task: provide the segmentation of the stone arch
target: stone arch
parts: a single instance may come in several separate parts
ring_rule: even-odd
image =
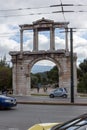
[[[29,95],[30,93],[31,84],[30,77],[31,79],[30,75],[31,69],[34,64],[39,61],[43,59],[45,60],[49,60],[55,63],[57,66],[59,70],[59,87],[66,87],[70,93],[70,55],[66,56],[66,53],[61,51],[61,55],[58,50],[56,53],[51,52],[47,53],[47,52],[34,54],[34,53],[29,52],[28,54],[28,52],[23,54],[22,58],[20,58],[21,54],[13,55],[13,60],[12,58],[13,66],[13,84],[14,94],[25,95]],[[74,58],[74,67],[76,71],[76,58]],[[74,75],[74,79],[76,82],[76,72]],[[75,85],[76,87],[76,83],[75,81]]]
[[[20,51],[13,51],[8,54],[10,54],[12,58],[13,68],[13,89],[14,94],[23,95],[30,95],[30,74],[32,66],[38,61],[44,59],[52,61],[56,64],[59,70],[59,87],[66,87],[69,93],[70,93],[70,84],[71,80],[70,77],[71,75],[70,68],[71,70],[70,59],[71,56],[68,47],[68,22],[54,22],[53,20],[49,20],[44,18],[41,19],[34,22],[32,23],[34,24],[29,24],[19,25],[20,29]],[[42,50],[40,51],[38,47],[38,32],[41,31],[46,31],[46,30],[50,31],[50,49],[46,51]],[[65,49],[61,49],[55,50],[55,33],[54,35],[55,28],[64,28],[65,30]],[[23,51],[23,31],[26,30],[33,30],[33,51]],[[73,54],[73,58],[74,76],[74,85],[76,89],[77,83],[76,62],[77,58],[76,53]]]
[[[57,61],[52,58],[45,56],[47,57],[41,58],[39,57],[35,59],[31,62],[31,65],[29,62],[28,66],[29,64],[30,66],[29,74],[31,71],[31,70],[35,63],[37,63],[39,61],[44,60],[48,60],[54,63],[55,63],[55,64],[57,67],[59,71],[58,70],[58,75],[61,76],[61,75],[63,72],[62,73],[62,68],[59,62],[58,64]],[[30,77],[30,90],[31,88],[31,75]],[[58,85],[59,83],[59,81],[57,81]],[[58,79],[59,80],[59,76]]]

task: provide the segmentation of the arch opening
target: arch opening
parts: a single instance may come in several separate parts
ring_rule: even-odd
[[[33,30],[24,30],[23,35],[23,50],[26,51],[32,51],[33,49]]]
[[[65,30],[62,28],[63,29],[59,28],[58,28],[56,29],[55,30],[55,50],[61,49],[65,49],[65,32],[64,34]]]
[[[45,92],[49,89],[51,89],[59,87],[59,70],[56,64],[49,60],[41,60],[37,62],[33,65],[33,66],[31,70],[31,89],[38,89],[35,91],[39,92],[43,92],[41,91]]]
[[[50,49],[50,32],[48,31],[39,31],[38,40],[38,50],[45,50],[45,51]]]

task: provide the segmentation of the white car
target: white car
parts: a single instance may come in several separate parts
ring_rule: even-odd
[[[58,88],[54,90],[49,94],[49,96],[50,98],[59,97],[67,98],[68,94],[66,88]]]

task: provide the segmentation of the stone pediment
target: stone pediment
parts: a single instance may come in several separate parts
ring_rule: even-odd
[[[40,32],[40,30],[44,31],[42,30],[49,30],[50,27],[57,28],[66,28],[69,23],[70,22],[54,22],[54,20],[46,19],[43,17],[43,18],[35,21],[31,24],[29,24],[19,25],[19,27],[23,30],[31,30],[35,28],[37,28]]]
[[[36,23],[37,25],[40,24],[53,24],[55,22],[53,20],[45,19],[43,16],[43,18],[38,20],[32,23],[35,25]]]

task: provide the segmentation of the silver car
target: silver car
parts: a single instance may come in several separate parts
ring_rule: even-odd
[[[54,90],[49,94],[50,99],[51,98],[58,97],[68,98],[66,97],[68,96],[66,88],[58,88]]]

